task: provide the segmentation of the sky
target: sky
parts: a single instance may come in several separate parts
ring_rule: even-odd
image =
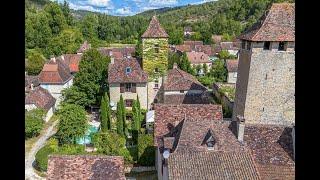
[[[215,0],[67,0],[71,9],[80,10],[85,10],[103,13],[111,15],[122,16],[130,16],[148,10],[161,8],[166,7],[173,7],[185,5],[190,4],[199,4]],[[65,0],[51,0],[54,1],[62,2]]]

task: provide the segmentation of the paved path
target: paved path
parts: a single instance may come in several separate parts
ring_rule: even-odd
[[[34,172],[32,164],[34,162],[37,151],[44,146],[47,139],[52,136],[55,132],[53,128],[57,123],[58,121],[57,119],[56,121],[52,123],[52,124],[40,138],[36,141],[31,149],[26,156],[25,163],[25,179],[28,180],[46,179],[39,176]]]

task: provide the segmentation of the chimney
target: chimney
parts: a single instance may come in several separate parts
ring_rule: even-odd
[[[34,90],[34,86],[32,82],[31,85],[31,90]]]
[[[64,55],[61,55],[61,59],[64,60]]]
[[[237,119],[237,137],[240,142],[243,142],[244,136],[245,122],[245,118],[243,116],[239,116],[238,114]]]
[[[56,59],[55,56],[52,55],[50,58],[50,60],[51,60],[55,63],[56,63]]]
[[[177,63],[174,63],[173,65],[173,69],[177,69]]]
[[[111,64],[114,64],[114,59],[115,58],[111,57]]]

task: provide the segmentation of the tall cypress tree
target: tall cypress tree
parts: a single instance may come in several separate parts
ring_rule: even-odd
[[[139,121],[138,120],[139,124],[137,127],[138,127],[137,130],[140,131],[140,126],[142,122],[142,116],[141,107],[138,95],[137,96],[137,100],[136,104],[138,113],[139,117],[138,115]]]
[[[116,112],[117,120],[117,132],[119,135],[123,135],[123,123],[122,114],[121,105],[121,101],[117,103],[117,108]]]
[[[126,111],[123,98],[121,94],[120,96],[120,102],[119,102],[120,104],[121,116],[123,127],[123,133],[124,135],[127,129],[126,122]]]
[[[101,128],[102,132],[106,132],[108,130],[107,119],[106,104],[105,97],[102,97],[101,99],[100,112],[101,112],[100,116],[101,124]]]
[[[109,97],[107,92],[106,92],[104,97],[106,106],[106,113],[107,125],[107,129],[110,130],[112,129],[111,124],[111,111],[109,103],[110,102]]]
[[[132,128],[132,136],[134,144],[137,144],[138,134],[138,129],[139,131],[138,127],[139,119],[138,115],[137,102],[136,100],[133,101],[132,112],[132,121],[133,119],[131,130]]]

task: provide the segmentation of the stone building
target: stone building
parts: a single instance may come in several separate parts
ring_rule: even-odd
[[[239,60],[235,100],[233,115],[233,121],[239,115],[244,116],[247,123],[256,124],[289,125],[295,121],[295,4],[289,3],[274,3],[268,12],[262,17],[260,21],[255,24],[245,32],[238,37],[242,41]]]
[[[226,62],[226,66],[228,73],[227,79],[227,83],[236,83],[237,79],[238,62],[238,60],[236,59],[227,59]]]
[[[42,70],[39,75],[39,82],[41,87],[48,90],[50,93],[56,100],[55,108],[58,108],[59,105],[62,100],[62,90],[63,90],[72,86],[73,82],[73,76],[71,75],[69,67],[61,61],[56,59],[54,56],[49,62],[44,65]]]
[[[137,98],[137,94],[141,104],[142,109],[149,109],[151,103],[148,102],[148,77],[146,73],[142,70],[138,61],[134,58],[122,58],[124,59],[112,60],[108,68],[108,78],[110,97],[110,101],[116,104],[120,99],[120,95],[122,95],[125,102],[125,107],[131,107],[133,100]]]

